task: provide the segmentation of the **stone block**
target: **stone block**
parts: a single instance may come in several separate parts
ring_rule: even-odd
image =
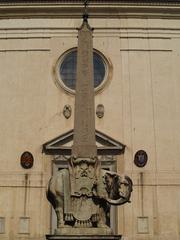
[[[49,240],[121,240],[122,235],[86,235],[80,234],[82,235],[46,235],[46,239]]]
[[[75,236],[80,236],[84,234],[84,235],[97,236],[101,235],[102,236],[112,236],[113,233],[112,232],[111,228],[107,227],[99,227],[97,228],[93,227],[89,228],[83,227],[84,228],[80,227],[76,228],[77,227],[62,227],[55,230],[54,235],[64,236],[68,235]]]

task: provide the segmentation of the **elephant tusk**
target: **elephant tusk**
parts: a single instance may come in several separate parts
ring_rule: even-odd
[[[127,202],[131,202],[129,200],[129,198],[122,197],[116,200],[110,199],[109,198],[107,199],[105,200],[112,205],[121,205]]]

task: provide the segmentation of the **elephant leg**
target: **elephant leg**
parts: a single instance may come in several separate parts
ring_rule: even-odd
[[[106,222],[106,215],[105,211],[103,207],[100,207],[100,214],[99,218],[98,227],[107,227]]]
[[[57,209],[56,207],[55,213],[56,211],[57,219],[57,228],[60,228],[64,226],[64,219],[63,208],[62,207],[58,207]]]

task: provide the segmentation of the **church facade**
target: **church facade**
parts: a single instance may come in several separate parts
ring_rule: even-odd
[[[124,240],[156,240],[167,239],[178,240],[180,236],[180,106],[180,70],[179,66],[180,56],[180,1],[102,1],[91,0],[88,7],[90,25],[94,28],[93,33],[93,46],[95,105],[96,137],[99,157],[102,163],[102,168],[116,171],[121,174],[127,174],[133,181],[133,189],[131,202],[123,206],[112,208],[109,212],[108,223],[116,234],[122,234]],[[77,40],[77,30],[80,26],[82,21],[83,7],[82,1],[34,1],[5,1],[0,1],[0,97],[1,101],[0,114],[1,129],[0,140],[1,145],[0,172],[0,240],[22,240],[27,239],[40,240],[45,239],[45,234],[53,233],[56,223],[56,217],[46,198],[46,190],[49,178],[59,170],[67,167],[67,159],[71,152],[73,137],[76,70]]]

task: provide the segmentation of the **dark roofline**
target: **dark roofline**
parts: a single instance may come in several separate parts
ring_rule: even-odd
[[[151,0],[112,0],[90,0],[90,3],[88,7],[89,18],[122,18],[126,17],[131,18],[169,18],[180,19],[180,0],[157,0],[159,1]],[[83,10],[84,8],[83,1],[75,0],[23,0],[0,0],[0,19],[13,18],[82,18]]]
[[[135,2],[133,3],[138,2],[180,2],[179,0],[90,0],[89,3],[89,4],[94,3],[104,3],[108,2],[111,3],[116,2],[114,3],[121,2]],[[58,2],[63,3],[72,2],[72,3],[74,2],[83,4],[83,0],[0,0],[0,2],[12,2],[10,3],[17,2]]]
[[[172,4],[172,3],[176,4],[180,4],[180,0],[90,0],[89,3],[90,4]],[[23,4],[22,3],[26,5],[27,4],[40,4],[47,3],[52,4],[56,3],[61,4],[78,4],[83,5],[83,1],[81,0],[0,0],[0,4],[6,4],[6,3],[14,5],[19,3]]]

